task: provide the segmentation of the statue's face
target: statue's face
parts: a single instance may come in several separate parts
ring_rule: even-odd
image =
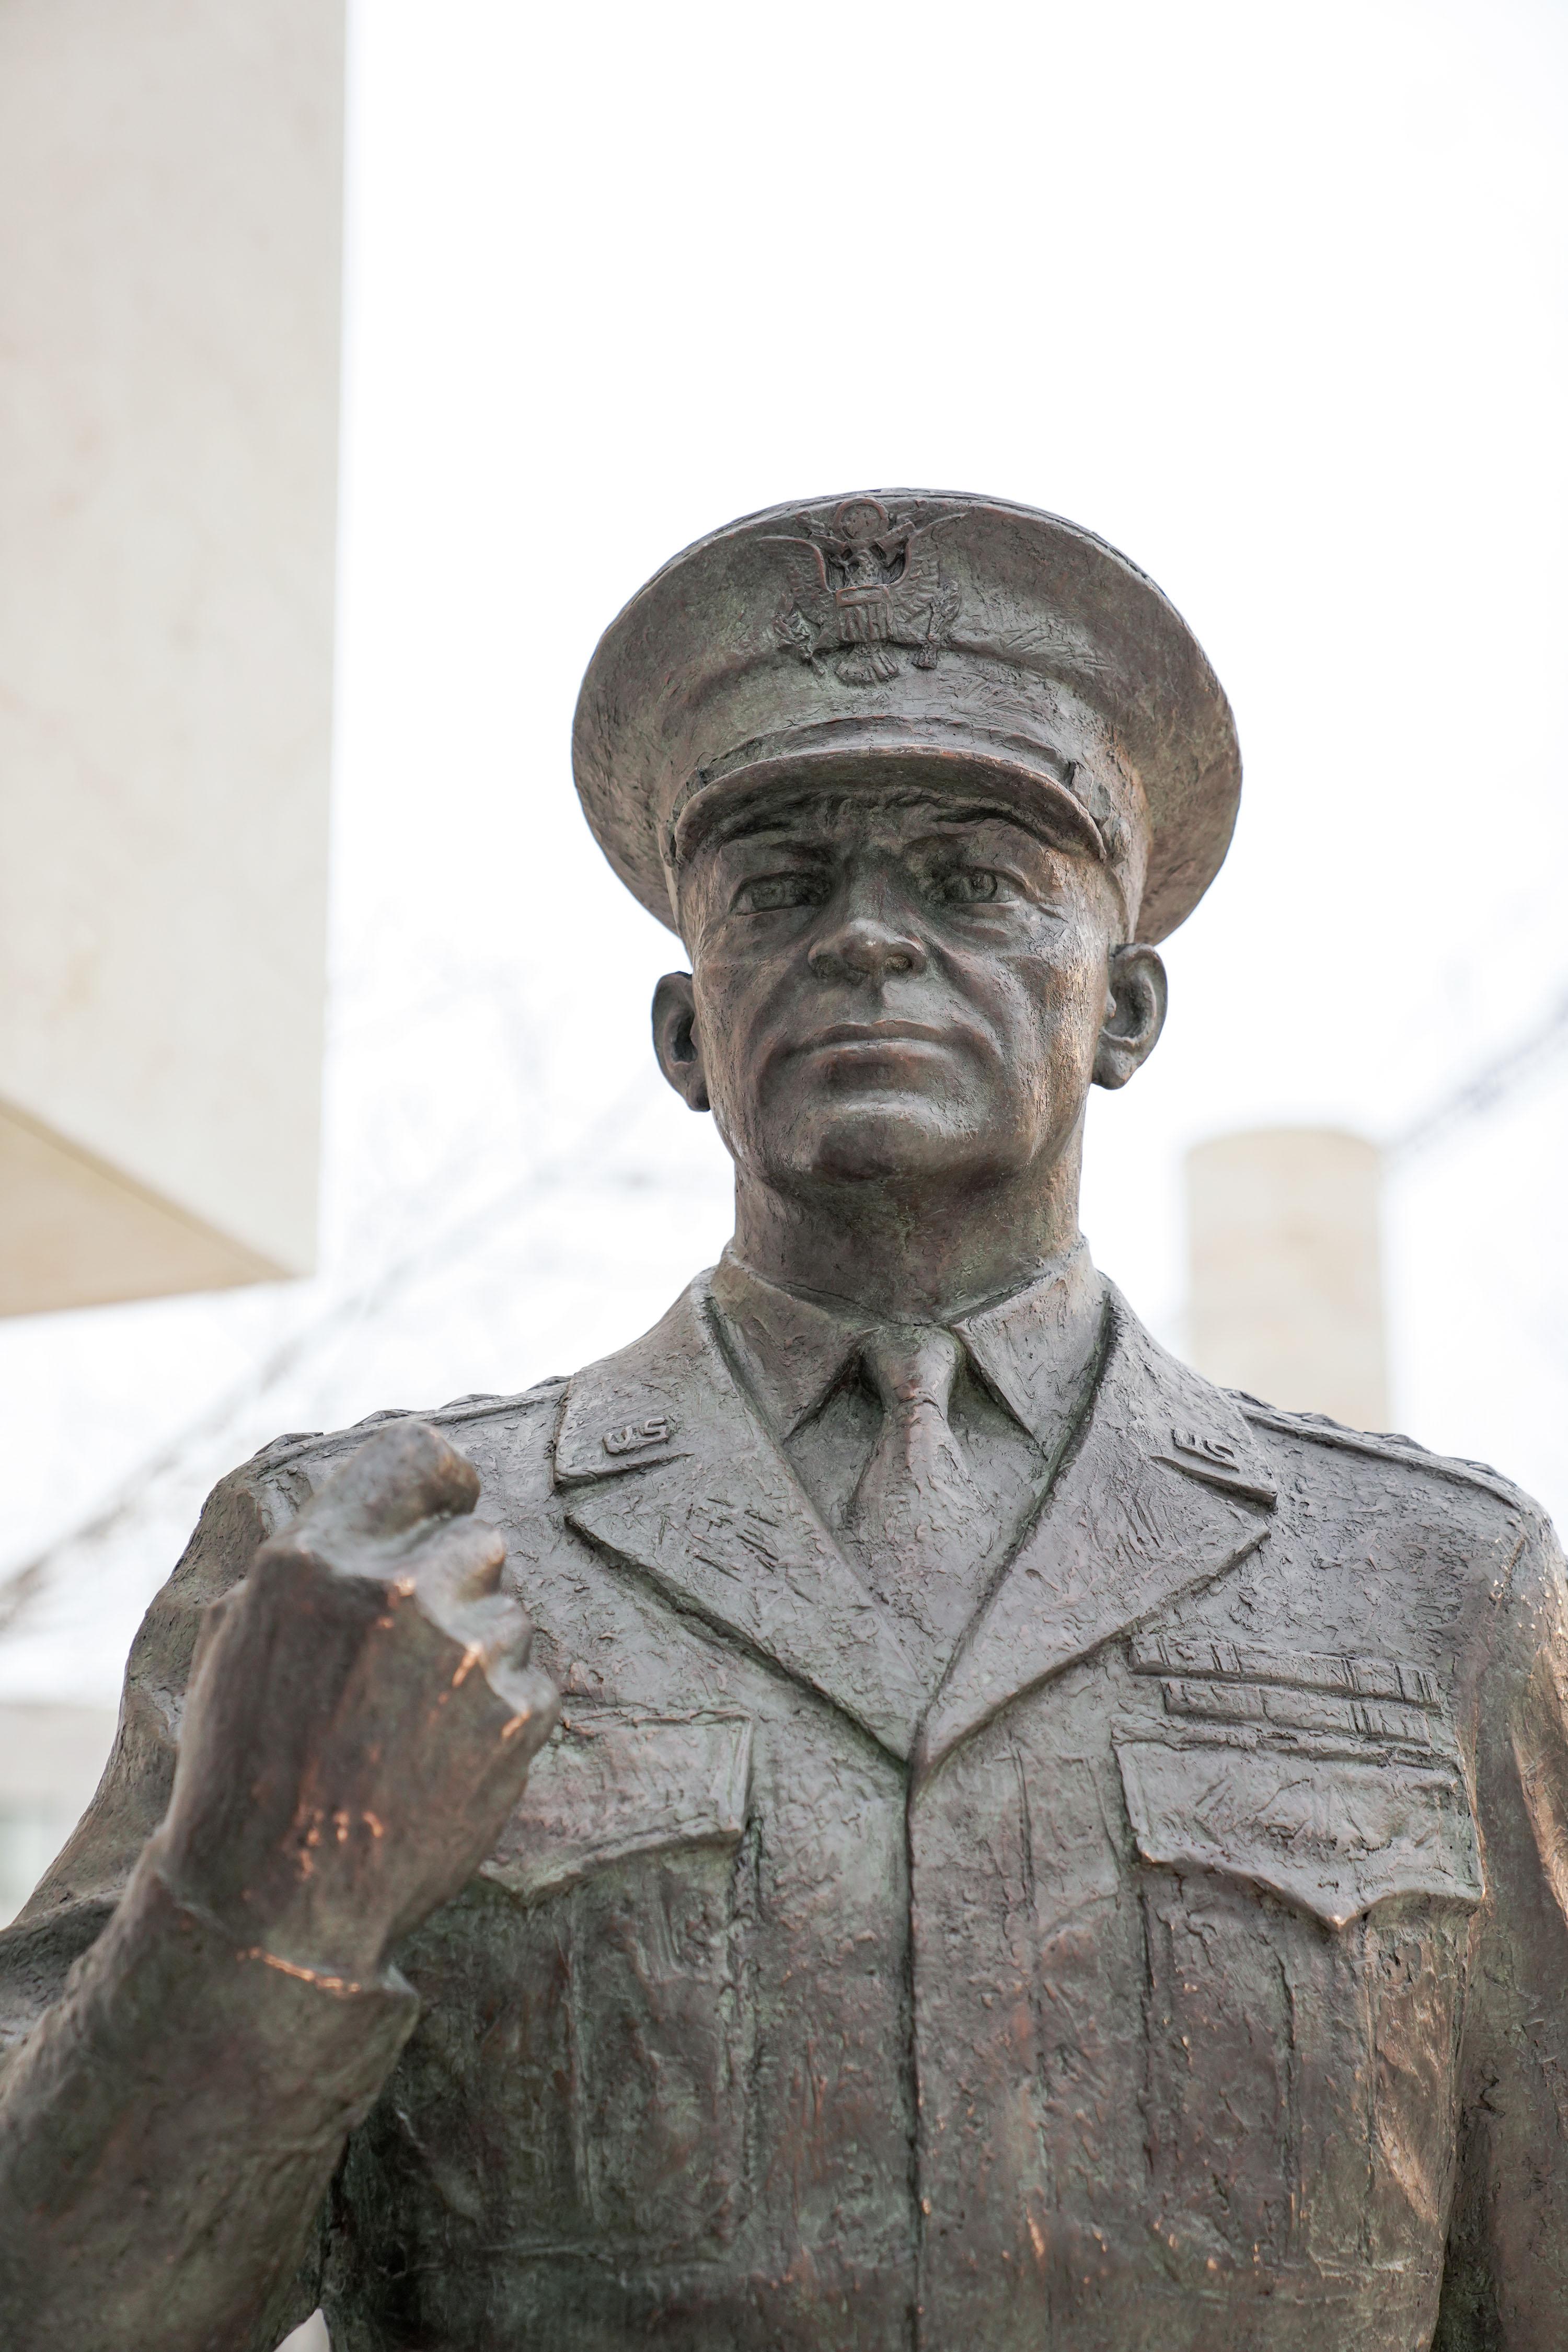
[[[710,1107],[737,1163],[779,1192],[841,1181],[983,1184],[1060,1155],[1075,1139],[1090,1080],[1121,1085],[1153,1045],[1164,1010],[1163,972],[1152,950],[1121,945],[1125,918],[1113,877],[1048,829],[980,796],[912,789],[816,790],[742,804],[712,826],[680,874],[679,913],[694,971],[661,982],[655,1027],[665,1073],[696,1108]]]

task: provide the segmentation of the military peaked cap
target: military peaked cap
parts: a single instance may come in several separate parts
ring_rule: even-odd
[[[894,776],[940,786],[963,780],[1047,809],[1059,829],[1117,871],[1141,940],[1159,940],[1184,920],[1218,870],[1233,831],[1240,788],[1240,756],[1228,702],[1193,634],[1156,585],[1095,535],[1057,517],[1004,501],[961,494],[883,490],[775,508],[726,526],[676,556],[635,596],[604,635],[584,677],[574,725],[574,776],[588,821],[614,868],[645,907],[673,928],[672,877],[720,797],[776,782],[844,784]]]

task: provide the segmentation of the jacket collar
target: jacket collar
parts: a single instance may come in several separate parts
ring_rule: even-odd
[[[918,1762],[929,1769],[1015,1698],[1144,1622],[1240,1562],[1266,1536],[1277,1493],[1269,1464],[1233,1400],[1158,1347],[1112,1286],[1109,1286],[1106,1347],[1100,1375],[1043,1507],[961,1643],[921,1729]]]
[[[721,1344],[705,1276],[691,1285],[656,1328],[628,1349],[579,1374],[571,1384],[556,1446],[555,1473],[570,1523],[604,1549],[646,1572],[682,1606],[814,1687],[901,1759],[910,1754],[926,1694],[892,1618],[879,1606],[833,1539],[734,1377]]]
[[[1072,1251],[1013,1293],[952,1319],[951,1327],[986,1385],[1049,1456],[1080,1391],[1095,1350],[1104,1288],[1081,1238]],[[774,1432],[785,1438],[815,1412],[846,1373],[876,1318],[851,1302],[827,1295],[788,1290],[759,1276],[728,1249],[711,1278],[711,1291],[747,1381]]]
[[[1274,1489],[1258,1442],[1229,1398],[1161,1350],[1108,1285],[1102,1359],[1046,1503],[970,1628],[931,1703],[891,1617],[878,1606],[826,1528],[738,1381],[726,1355],[706,1277],[700,1277],[649,1334],[572,1381],[556,1446],[555,1473],[569,1522],[605,1552],[647,1576],[679,1604],[814,1688],[895,1755],[931,1766],[1013,1699],[1237,1564],[1266,1534]]]

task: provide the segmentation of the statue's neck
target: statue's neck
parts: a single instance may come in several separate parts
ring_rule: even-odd
[[[737,1171],[734,1253],[760,1276],[786,1287],[842,1297],[885,1319],[945,1323],[973,1306],[1013,1291],[1071,1254],[1079,1240],[1079,1155],[1075,1148],[1054,1162],[984,1183],[958,1180],[903,1186],[867,1182],[799,1186],[781,1193],[742,1171]]]

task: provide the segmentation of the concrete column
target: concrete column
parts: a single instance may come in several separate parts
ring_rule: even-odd
[[[313,1263],[323,1005],[337,437],[343,0],[5,0],[0,8],[0,1312],[26,1312],[303,1273]]]
[[[113,1709],[48,1703],[0,1705],[0,1927],[13,1919],[68,1838],[93,1795],[112,1744],[117,1721]]]
[[[1185,1163],[1189,1249],[1189,1357],[1197,1369],[1214,1380],[1288,1409],[1321,1412],[1353,1427],[1382,1429],[1388,1424],[1386,1349],[1379,1233],[1380,1166],[1377,1148],[1358,1136],[1332,1129],[1283,1129],[1224,1135],[1192,1150]]]

